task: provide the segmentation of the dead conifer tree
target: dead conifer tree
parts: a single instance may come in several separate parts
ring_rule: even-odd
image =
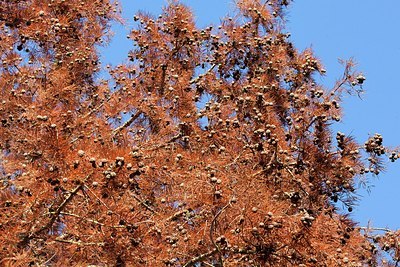
[[[297,51],[284,28],[284,13],[289,0],[238,0],[236,16],[224,19],[219,27],[197,28],[190,8],[172,0],[159,17],[139,13],[135,18],[139,25],[128,35],[134,45],[126,63],[109,69],[110,80],[101,79],[98,46],[107,41],[111,21],[120,19],[118,5],[107,0],[37,0],[21,1],[0,0],[0,7],[0,126],[1,170],[0,199],[0,263],[6,266],[340,266],[374,266],[382,263],[381,249],[392,254],[392,262],[386,266],[396,266],[399,258],[398,233],[384,229],[388,234],[377,237],[373,229],[360,227],[338,208],[337,203],[342,203],[350,212],[356,200],[357,181],[368,173],[378,174],[383,167],[382,156],[387,155],[394,161],[399,154],[384,147],[382,136],[377,134],[361,145],[347,134],[332,132],[331,125],[341,119],[341,98],[343,94],[358,94],[365,79],[363,75],[354,71],[352,61],[344,62],[344,73],[333,88],[326,88],[314,79],[326,72],[311,50]]]

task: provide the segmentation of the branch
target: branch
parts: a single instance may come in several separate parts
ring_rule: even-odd
[[[46,262],[41,263],[41,266],[48,266],[48,263],[58,254],[54,253],[56,254],[53,254],[50,258],[45,261]]]
[[[388,233],[393,232],[391,229],[378,227],[377,228],[373,227],[357,227],[361,230],[363,230],[367,232],[368,231],[379,231],[390,232]]]
[[[259,171],[253,174],[252,173],[252,177],[256,177],[256,176],[265,172],[268,171],[271,166],[273,162],[273,161],[277,161],[276,156],[276,150],[274,150],[273,155],[271,157],[270,161],[266,165],[267,167],[262,169]]]
[[[60,214],[61,212],[65,207],[73,198],[78,192],[80,190],[81,190],[84,184],[85,181],[90,177],[93,172],[87,176],[86,177],[84,181],[84,182],[80,183],[77,187],[72,190],[69,195],[60,205],[53,214],[53,215],[50,221],[40,230],[38,231],[42,231],[51,227]]]
[[[151,207],[145,203],[146,202],[142,200],[137,196],[133,193],[130,195],[147,209],[153,213],[156,213],[156,211]]]
[[[54,223],[57,219],[62,211],[70,201],[72,201],[73,197],[77,194],[79,190],[81,190],[87,180],[93,173],[93,170],[90,174],[85,177],[84,181],[80,182],[80,184],[71,191],[69,195],[58,207],[52,214],[52,216],[50,220],[47,224],[43,226],[39,229],[35,231],[32,231],[32,227],[29,234],[25,233],[26,234],[28,234],[19,242],[19,246],[25,244],[30,240],[39,234],[48,229],[52,227]]]
[[[76,245],[81,246],[105,246],[105,243],[103,242],[97,242],[99,243],[93,242],[86,242],[70,240],[65,240],[58,238],[56,238],[55,241],[63,243],[67,243]]]
[[[96,224],[101,226],[113,228],[126,228],[126,226],[122,225],[107,225],[105,224],[92,219],[86,218],[83,217],[76,214],[65,212],[60,212],[61,215],[74,217],[83,220]],[[53,214],[52,212],[51,214]]]
[[[201,74],[197,77],[191,80],[190,79],[190,84],[196,83],[197,82],[208,73],[212,71],[216,66],[216,64],[213,64],[205,73]]]
[[[179,211],[175,213],[171,216],[166,219],[166,221],[169,221],[177,219],[178,217],[187,212],[189,211],[185,209],[180,211]]]
[[[237,162],[244,152],[244,151],[245,150],[241,151],[238,155],[233,161],[234,162],[228,163],[230,164],[225,165],[225,168],[227,168],[237,163]]]
[[[210,231],[209,236],[210,234],[210,239],[212,243],[218,252],[220,255],[221,253],[220,247],[215,243],[215,242],[213,238],[213,233],[215,229],[215,224],[217,219],[220,215],[231,203],[231,201],[230,201],[216,213],[212,221],[211,222]],[[221,255],[219,261],[220,259],[221,266],[223,266],[223,261]]]
[[[86,185],[84,185],[86,189],[94,195],[97,200],[109,210],[110,209],[97,195]]]
[[[214,249],[210,251],[193,258],[184,264],[183,267],[187,267],[192,266],[198,262],[204,260],[204,259],[217,253],[218,251],[218,249]]]
[[[111,97],[116,93],[114,92],[110,94],[109,97],[108,96],[105,100],[104,99],[100,105],[95,108],[94,108],[87,113],[87,114],[82,117],[82,119],[84,119],[88,117],[92,114],[97,111],[103,106],[104,106],[105,103],[111,99]]]
[[[10,185],[6,185],[1,188],[0,187],[0,191],[4,190]]]
[[[138,112],[136,113],[131,115],[131,118],[128,120],[123,124],[112,131],[112,135],[113,137],[121,131],[126,128],[130,126],[133,122],[134,121],[142,114],[142,112]]]
[[[291,176],[293,181],[296,181],[296,178],[292,171],[286,166],[285,169]],[[302,191],[308,196],[309,196],[309,194],[301,185],[301,183],[299,183],[299,186]]]
[[[174,136],[170,139],[167,141],[166,141],[159,145],[152,147],[151,150],[156,150],[164,147],[168,145],[168,144],[173,142],[177,140],[181,137],[182,137],[182,134],[180,133]]]

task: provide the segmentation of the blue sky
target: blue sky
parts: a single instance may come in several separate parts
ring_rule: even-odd
[[[316,55],[321,59],[327,70],[327,76],[322,78],[320,82],[329,88],[343,71],[337,59],[347,59],[353,56],[358,64],[358,68],[367,78],[364,87],[366,91],[361,100],[356,97],[345,98],[343,105],[345,115],[342,122],[333,128],[354,136],[358,141],[362,142],[375,133],[383,134],[385,145],[393,147],[400,144],[400,89],[397,79],[400,79],[400,39],[398,31],[400,20],[398,13],[400,9],[400,1],[396,0],[375,1],[369,0],[345,0],[325,1],[303,0],[294,2],[288,10],[287,19],[287,31],[291,33],[291,39],[297,48],[302,49],[312,47]],[[365,190],[359,190],[362,197],[358,207],[353,210],[353,219],[365,226],[370,219],[373,226],[380,227],[400,228],[400,209],[398,205],[400,198],[400,160],[395,163],[388,163],[387,171],[380,175],[378,179],[370,177],[373,186],[369,195]],[[155,15],[159,14],[166,1],[162,0],[120,0],[123,10],[123,15],[127,22],[126,26],[114,26],[113,30],[115,35],[110,45],[104,50],[103,63],[115,65],[124,61],[128,52],[131,48],[131,41],[127,40],[126,36],[133,25],[132,17],[139,9]],[[181,1],[191,6],[195,14],[197,25],[201,27],[211,24],[218,24],[220,18],[233,11],[234,5],[232,0],[186,0]]]

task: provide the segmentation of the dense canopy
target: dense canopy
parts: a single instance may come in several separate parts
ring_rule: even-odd
[[[380,236],[372,229],[361,227],[347,216],[355,203],[358,183],[382,171],[382,155],[395,161],[399,154],[384,147],[382,135],[376,134],[360,146],[349,134],[332,132],[331,125],[341,119],[341,98],[343,94],[360,94],[365,77],[353,69],[353,61],[343,62],[344,72],[333,88],[326,88],[315,80],[326,72],[311,50],[298,51],[285,30],[284,17],[289,0],[237,0],[236,16],[224,18],[218,27],[197,28],[190,7],[171,0],[158,17],[141,12],[133,19],[138,23],[128,37],[133,43],[126,62],[114,67],[103,68],[99,59],[99,46],[108,43],[111,22],[120,20],[118,4],[105,0],[0,0],[0,255],[0,264],[7,266],[322,266],[397,266],[399,259],[399,233],[387,230]]]

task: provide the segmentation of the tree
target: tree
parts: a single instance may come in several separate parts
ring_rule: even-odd
[[[344,133],[332,133],[331,125],[341,117],[340,101],[343,94],[360,94],[365,77],[353,69],[353,61],[344,62],[344,74],[331,89],[325,88],[314,79],[326,72],[311,50],[297,51],[284,30],[284,13],[289,0],[237,0],[237,15],[232,18],[225,18],[219,27],[196,28],[190,8],[171,0],[157,19],[141,12],[135,18],[139,25],[128,37],[135,43],[126,63],[109,69],[110,79],[103,79],[97,46],[108,42],[111,21],[120,20],[118,5],[107,0],[85,1],[44,0],[36,1],[0,0],[0,39],[1,129],[0,262],[7,266],[279,266],[397,266],[399,259],[399,233],[385,229],[386,235],[378,236],[375,229],[360,227],[347,216],[356,202],[357,182],[365,180],[368,173],[379,174],[383,167],[383,155],[396,160],[399,152],[383,147],[383,137],[376,133],[363,146]],[[390,253],[391,261],[385,263],[385,251]],[[344,212],[337,203],[342,203],[348,210]]]

